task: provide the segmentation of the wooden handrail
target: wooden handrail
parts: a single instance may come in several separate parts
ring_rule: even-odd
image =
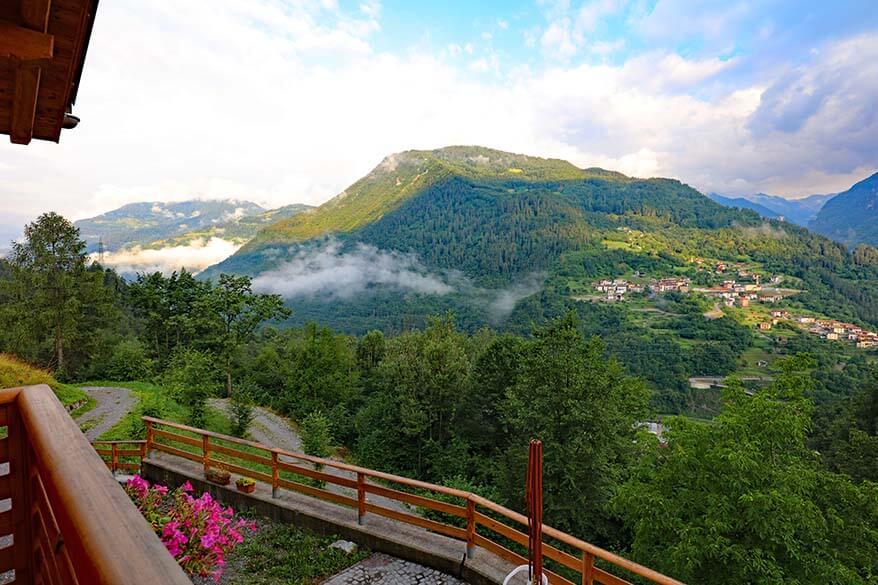
[[[210,438],[266,452],[267,458],[209,442],[211,451],[242,460],[244,465],[227,464],[217,460],[217,464],[242,475],[271,484],[273,497],[277,497],[279,487],[296,490],[306,494],[356,508],[358,521],[362,522],[368,511],[466,541],[467,557],[479,545],[511,562],[526,562],[526,558],[479,533],[479,525],[516,543],[527,542],[527,534],[478,512],[479,507],[520,525],[527,526],[527,517],[476,494],[332,460],[284,450],[254,442],[152,417],[143,417],[147,427],[147,452],[154,449],[198,462],[208,461],[202,445],[207,445]],[[544,545],[544,556],[580,573],[583,585],[598,583],[609,585],[623,585],[629,582],[596,566],[594,561],[599,560],[660,585],[684,585],[679,581],[544,524],[543,535],[579,552],[579,558],[548,544]],[[398,502],[416,505],[465,519],[467,524],[465,529],[366,502],[368,492]],[[281,472],[295,473],[344,487],[355,493],[355,497],[347,497],[334,492],[289,481],[280,477]],[[417,496],[369,483],[368,478],[462,499],[462,507],[422,496]],[[282,456],[349,473],[354,476],[341,478],[328,473],[316,471],[278,460]],[[203,448],[200,456],[156,440],[176,441],[189,448]],[[155,428],[155,424],[200,436],[201,440]],[[255,462],[271,469],[271,475],[247,468],[245,464]],[[550,571],[546,571],[553,583],[572,584],[568,579]]]
[[[12,487],[13,567],[0,567],[0,572],[12,568],[16,570],[16,583],[131,585],[148,582],[182,585],[191,583],[129,498],[107,470],[104,464],[48,386],[40,385],[0,392],[1,415],[8,427],[10,480]]]

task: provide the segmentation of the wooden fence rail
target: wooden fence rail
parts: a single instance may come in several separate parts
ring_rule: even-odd
[[[114,475],[119,471],[142,473],[142,461],[145,457],[146,451],[146,440],[118,440],[116,441],[93,441],[92,445]]]
[[[466,542],[466,554],[471,556],[476,545],[516,565],[527,563],[527,558],[508,547],[518,545],[527,547],[528,535],[516,526],[527,527],[527,517],[472,493],[331,460],[283,450],[253,442],[151,417],[143,417],[147,430],[145,449],[148,458],[150,451],[158,451],[190,460],[201,465],[205,471],[212,467],[223,468],[233,473],[266,483],[272,487],[272,496],[277,497],[282,488],[350,507],[356,511],[360,523],[368,512],[416,526]],[[554,563],[555,568],[562,567],[578,574],[581,585],[631,585],[630,577],[635,576],[660,585],[682,585],[681,582],[548,526],[543,525],[544,557]],[[383,506],[369,499],[368,494],[439,513],[443,521]],[[574,585],[573,581],[551,570],[545,570],[552,583]],[[613,573],[610,569],[626,574],[626,579]],[[324,484],[331,484],[335,489],[327,489]]]
[[[5,505],[0,517],[0,536],[12,536],[0,550],[0,582],[25,585],[134,585],[144,583],[159,583],[171,585],[192,584],[123,490],[107,471],[85,437],[47,385],[29,387],[0,390],[0,424],[7,432],[0,439],[0,498]]]

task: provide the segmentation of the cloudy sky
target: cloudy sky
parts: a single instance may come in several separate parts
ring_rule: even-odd
[[[0,141],[0,191],[7,225],[52,208],[77,220],[137,200],[237,197],[275,206],[292,202],[321,203],[370,170],[389,152],[454,144],[476,144],[530,154],[565,158],[581,166],[600,166],[639,176],[673,176],[701,189],[737,194],[761,191],[793,197],[841,190],[878,169],[878,15],[873,0],[824,1],[732,0],[453,1],[435,2],[303,0],[113,0],[100,6],[75,112],[83,118],[79,128],[63,133],[61,145],[37,143],[25,148]]]

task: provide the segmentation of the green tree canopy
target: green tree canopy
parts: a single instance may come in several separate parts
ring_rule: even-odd
[[[632,552],[639,561],[688,582],[707,584],[763,584],[860,583],[873,582],[878,574],[878,486],[871,484],[854,485],[849,478],[822,470],[817,455],[807,449],[805,440],[810,421],[810,403],[802,396],[809,386],[808,377],[799,371],[809,363],[794,357],[783,363],[784,371],[770,387],[749,397],[738,383],[725,392],[723,413],[711,424],[698,424],[679,417],[669,422],[666,447],[646,455],[638,474],[625,484],[615,503],[634,533]]]

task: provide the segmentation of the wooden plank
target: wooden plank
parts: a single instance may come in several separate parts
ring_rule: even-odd
[[[12,106],[12,120],[10,134],[11,142],[17,144],[29,144],[33,136],[33,130],[36,112],[37,99],[40,83],[41,71],[39,67],[24,64],[17,66],[15,88]]]
[[[48,27],[49,14],[50,10],[51,0],[22,0],[21,5],[21,10],[22,24],[29,28],[37,31],[46,32]]]
[[[202,459],[200,455],[196,455],[161,443],[154,443],[153,448],[157,450],[193,461],[198,463],[202,463]]]
[[[12,493],[12,477],[11,473],[1,476],[0,477],[0,501],[11,497]]]
[[[5,572],[14,568],[15,556],[16,549],[15,544],[2,549],[0,549],[0,573]]]
[[[278,465],[279,470],[291,472],[317,480],[353,489],[357,489],[357,484],[355,480],[347,478],[341,477],[295,465],[279,460]]]
[[[476,524],[483,526],[519,544],[526,546],[528,545],[529,539],[527,535],[507,525],[500,522],[495,519],[476,511],[474,515]]]
[[[516,565],[527,564],[528,559],[476,533],[474,536],[475,544]],[[544,572],[548,578],[550,583],[554,584],[561,583],[565,585],[575,585],[571,581],[552,571],[544,569]]]
[[[593,570],[594,581],[603,585],[633,585],[629,582],[595,566]]]
[[[2,59],[35,65],[46,65],[52,60],[54,52],[54,36],[45,33],[17,26],[9,22],[3,21],[0,24],[0,59]]]
[[[104,468],[101,459],[47,385],[25,387],[17,401],[30,450],[32,464],[23,469],[36,470],[44,485],[46,495],[74,569],[75,579],[80,585],[104,583],[125,584],[146,583],[161,583],[165,585],[192,584],[116,481]],[[21,500],[26,514],[30,511],[29,501],[35,490],[28,490],[29,494]],[[21,583],[34,583],[34,574],[23,574]],[[34,542],[29,538],[19,539],[16,533],[15,545]]]
[[[228,463],[223,462],[219,463],[214,463],[214,467],[220,467],[227,470],[232,473],[233,473],[268,483],[272,483],[272,476],[267,474],[255,471],[251,469]]]
[[[287,489],[295,491],[321,499],[327,500],[332,502],[350,507],[357,508],[358,504],[357,499],[348,497],[321,489],[280,478],[278,481],[279,486]]]
[[[467,533],[465,529],[448,525],[425,518],[393,510],[367,502],[365,506],[367,512],[371,512],[399,521],[464,541],[467,539]]]
[[[140,449],[117,449],[117,455],[120,457],[140,457],[141,452]]]
[[[141,466],[139,463],[134,463],[120,462],[116,464],[117,469],[122,469],[131,471],[135,471],[139,470]]]
[[[0,536],[5,536],[11,533],[13,528],[13,515],[11,509],[4,512],[0,513]]]
[[[475,516],[476,523],[489,529],[523,546],[527,546],[529,541],[528,537],[526,534],[481,513],[476,511]],[[543,556],[560,563],[566,567],[577,571],[581,570],[582,560],[544,542],[543,545]]]
[[[366,483],[365,488],[366,492],[378,495],[417,506],[434,510],[458,517],[462,518],[466,518],[467,514],[466,508],[452,504],[388,488],[374,484]]]
[[[261,464],[269,467],[273,464],[271,458],[260,456],[255,454],[234,449],[222,446],[215,443],[210,443],[210,449],[211,453],[221,453],[229,456],[248,461]]]
[[[196,447],[201,449],[202,445],[202,440],[159,429],[154,429],[153,432],[154,437],[159,437]]]

